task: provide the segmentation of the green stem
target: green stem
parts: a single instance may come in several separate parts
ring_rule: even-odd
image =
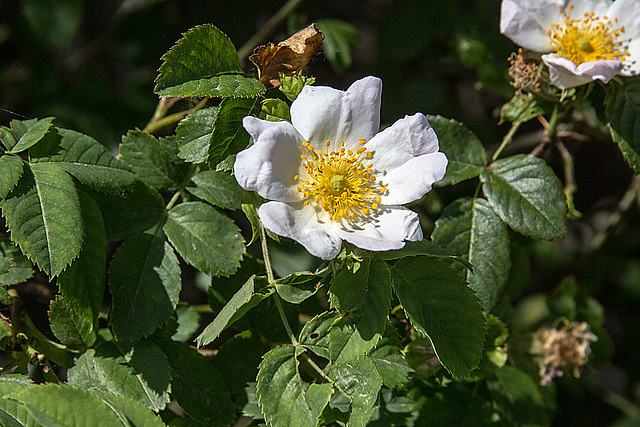
[[[512,141],[513,137],[522,123],[521,121],[514,121],[511,126],[508,132],[503,139],[500,145],[491,158],[493,163],[499,156],[505,147]]]
[[[263,224],[260,222],[261,238],[261,244],[267,277],[269,284],[273,285],[275,283],[275,279],[269,255],[266,230]],[[287,319],[287,318],[280,298],[276,291],[275,302],[280,318],[293,345],[297,347],[299,344]]]
[[[286,19],[300,4],[304,0],[290,0],[274,15],[244,44],[238,49],[238,53],[241,63],[244,64],[246,59],[257,45],[262,44],[267,40]]]
[[[156,109],[156,113],[154,113],[154,117],[145,127],[143,131],[147,133],[152,134],[165,127],[171,125],[176,124],[188,115],[204,107],[208,103],[209,98],[205,97],[195,106],[191,109],[172,114],[168,116],[161,118],[155,119],[157,115],[161,116],[163,114]]]

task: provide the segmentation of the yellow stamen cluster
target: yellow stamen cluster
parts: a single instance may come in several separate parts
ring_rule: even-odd
[[[377,209],[381,200],[380,196],[387,192],[386,187],[377,183],[370,164],[366,165],[362,164],[373,156],[364,145],[367,141],[361,138],[357,145],[355,151],[347,150],[343,140],[337,150],[329,152],[330,141],[326,141],[326,152],[316,149],[305,141],[301,143],[308,153],[300,155],[306,176],[303,180],[298,174],[293,178],[301,182],[297,189],[305,198],[304,205],[316,204],[331,215],[332,221],[338,221],[344,218],[351,220],[367,215],[373,210]]]
[[[616,17],[612,22],[607,16],[601,17],[592,12],[584,14],[582,18],[571,18],[571,12],[574,6],[569,6],[568,11],[560,10],[565,22],[558,24],[552,23],[548,32],[553,47],[558,55],[568,59],[577,65],[587,62],[602,60],[615,60],[624,61],[629,54],[625,47],[623,42],[617,40],[624,31],[624,27],[614,28],[618,21]]]

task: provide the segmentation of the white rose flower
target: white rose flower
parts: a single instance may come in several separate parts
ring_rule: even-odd
[[[401,205],[418,199],[431,190],[432,184],[444,177],[448,159],[439,149],[437,136],[425,117],[420,113],[406,117],[379,133],[382,81],[374,77],[367,77],[353,83],[346,92],[327,87],[305,86],[291,107],[291,123],[266,121],[250,116],[244,118],[243,125],[253,138],[255,144],[238,154],[234,167],[235,178],[244,189],[256,192],[269,201],[259,208],[258,214],[265,227],[277,234],[298,241],[313,255],[326,260],[334,258],[340,251],[343,239],[361,248],[376,251],[400,249],[409,241],[420,241],[423,237],[417,214]]]
[[[500,31],[520,46],[531,51],[543,53],[542,59],[549,68],[551,83],[562,89],[583,85],[595,80],[601,80],[606,83],[617,74],[628,76],[637,74],[640,70],[640,0],[503,0],[501,7]]]

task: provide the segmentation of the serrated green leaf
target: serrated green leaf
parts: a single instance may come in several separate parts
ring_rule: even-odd
[[[288,302],[295,304],[299,304],[316,293],[320,287],[321,283],[321,278],[315,274],[310,272],[301,272],[297,273],[293,273],[277,280],[274,284],[279,296]]]
[[[450,120],[439,116],[427,116],[429,122],[435,131],[439,141],[440,151],[445,153],[449,162],[445,176],[437,185],[442,186],[451,185],[478,176],[487,164],[487,156],[483,146],[479,139],[461,123],[454,120]]]
[[[488,168],[483,171],[480,177],[483,184],[483,190],[489,202],[499,217],[514,230],[526,236],[536,239],[552,239],[566,234],[567,205],[560,181],[553,171],[543,160],[531,155],[520,154],[496,161]]]
[[[244,117],[252,115],[259,105],[259,98],[227,98],[222,101],[220,105],[220,110],[216,118],[213,131],[211,135],[210,143],[208,151],[207,163],[212,169],[222,160],[232,154],[235,154],[246,148],[249,142],[249,135],[242,125],[242,121]]]
[[[85,228],[83,247],[78,257],[57,279],[57,284],[61,294],[65,297],[66,302],[72,307],[77,314],[81,315],[92,322],[97,331],[97,318],[101,310],[104,296],[106,269],[106,238],[101,213],[95,201],[84,192],[78,192]]]
[[[181,184],[185,177],[181,169],[174,163],[168,150],[153,136],[144,132],[136,130],[137,131],[129,131],[126,136],[123,136],[120,146],[121,159],[128,164],[141,180],[160,191],[169,191],[174,190]]]
[[[156,345],[148,341],[139,341],[131,344],[107,342],[103,342],[94,349],[89,349],[75,360],[75,365],[68,372],[68,381],[70,385],[84,389],[96,388],[111,393],[132,399],[156,411],[163,410],[169,401],[170,383],[170,368],[166,356]]]
[[[619,134],[616,130],[609,125],[608,127],[612,137],[613,141],[618,144],[619,148],[628,164],[630,165],[633,170],[635,174],[640,174],[640,151],[634,150],[633,145]]]
[[[49,383],[30,387],[24,390],[11,394],[5,397],[24,405],[31,416],[37,421],[37,425],[52,426],[65,426],[74,427],[87,426],[122,427],[122,424],[116,414],[99,398],[94,394],[84,390],[68,386]],[[83,408],[82,412],[76,409]]]
[[[455,378],[462,378],[478,365],[482,355],[485,332],[484,319],[479,299],[469,290],[465,281],[452,269],[448,265],[436,260],[422,257],[416,258],[405,258],[398,261],[391,270],[394,290],[413,326],[429,338],[440,361]]]
[[[98,205],[102,214],[106,237],[107,241],[122,240],[139,233],[152,227],[158,222],[165,211],[164,202],[161,195],[153,188],[140,181],[136,180],[132,186],[123,189],[113,194],[103,194],[87,187],[83,188],[94,200]]]
[[[34,385],[33,381],[29,378],[25,376],[16,374],[5,374],[0,377],[0,424],[4,427],[15,427],[36,426],[35,420],[27,411],[25,406],[13,400],[5,399],[4,396],[13,393],[24,390]]]
[[[45,355],[48,360],[56,364],[66,367],[70,367],[72,364],[72,360],[68,349],[64,346],[51,340],[42,333],[35,325],[29,316],[26,314],[22,324],[24,333],[30,338],[30,345],[37,351]]]
[[[211,427],[227,425],[235,421],[236,417],[234,407],[221,375],[211,362],[202,356],[194,349],[184,344],[169,340],[162,340],[157,343],[167,357],[171,369],[172,383],[172,396],[177,402],[187,415],[204,424]]]
[[[354,25],[344,21],[333,19],[322,19],[315,22],[319,30],[321,30],[325,37],[323,43],[323,52],[325,56],[329,61],[336,72],[341,73],[345,71],[350,66],[352,61],[351,52],[351,45],[359,46],[360,42],[360,38],[357,30]]]
[[[391,281],[388,269],[383,261],[371,258],[367,258],[360,264],[360,268],[354,273],[346,269],[342,269],[331,282],[330,293],[331,304],[343,314],[348,313],[349,320],[358,330],[363,339],[370,340],[376,335],[383,335],[391,304]]]
[[[71,349],[83,349],[92,345],[95,341],[97,337],[97,332],[94,328],[94,321],[93,316],[89,317],[84,316],[74,310],[64,297],[59,295],[51,303],[49,313],[49,318],[51,329],[58,340]]]
[[[186,190],[198,197],[216,206],[226,209],[239,209],[241,206],[242,190],[235,179],[227,173],[210,170],[205,170],[191,177],[195,187],[187,187]]]
[[[262,119],[270,121],[291,121],[290,108],[288,104],[282,100],[277,98],[270,98],[262,101],[260,116]]]
[[[200,314],[195,310],[193,306],[184,304],[184,305],[179,304],[176,310],[178,328],[171,338],[176,341],[183,342],[188,341],[191,337],[200,327]]]
[[[10,191],[16,186],[23,172],[23,162],[21,158],[16,155],[5,154],[0,157],[0,200],[5,198]]]
[[[52,126],[53,117],[49,117],[44,119],[12,120],[10,123],[10,128],[0,127],[0,140],[10,153],[18,153],[23,151],[37,143],[41,140]]]
[[[8,286],[18,284],[24,282],[33,276],[34,272],[32,265],[16,246],[11,243],[4,235],[0,234],[0,285]]]
[[[139,402],[123,396],[107,393],[94,389],[88,390],[95,394],[114,411],[121,421],[124,426],[128,425],[146,427],[163,427],[167,425],[162,422],[160,417]]]
[[[404,356],[398,347],[390,345],[385,345],[375,349],[369,356],[382,380],[385,386],[393,389],[402,385],[409,381],[408,375],[414,371],[407,362]]]
[[[178,157],[190,163],[202,163],[206,162],[212,132],[220,107],[216,106],[199,110],[182,119],[176,128],[176,139],[179,146]]]
[[[307,85],[312,85],[315,81],[315,77],[307,77],[299,74],[291,76],[281,75],[280,78],[280,85],[279,89],[290,101],[294,101],[297,97],[303,88]]]
[[[525,122],[543,114],[544,114],[544,110],[538,105],[533,94],[516,94],[509,102],[503,105],[500,114],[501,117],[499,125],[506,121],[515,122]]]
[[[423,240],[419,241],[408,241],[402,249],[373,253],[374,257],[383,260],[394,260],[411,256],[424,256],[436,258],[440,258],[444,260],[450,259],[459,263],[470,271],[473,271],[473,266],[467,259],[455,255],[448,250],[429,240]]]
[[[373,414],[377,401],[378,394],[382,385],[382,380],[370,358],[363,356],[355,360],[341,365],[334,365],[329,369],[327,373],[335,382],[337,387],[342,391],[346,393],[351,402],[351,411],[347,427],[365,426]]]
[[[170,241],[184,260],[201,271],[214,276],[228,276],[234,273],[238,268],[245,252],[244,240],[238,228],[229,217],[221,213],[211,206],[201,202],[188,202],[177,205],[171,209],[163,229]]]
[[[163,63],[160,68],[154,92],[162,96],[209,96],[205,94],[191,94],[183,93],[179,95],[166,94],[166,92],[188,83],[227,73],[243,73],[238,55],[230,39],[216,27],[210,24],[196,26],[185,33],[182,38],[162,57]]]
[[[329,330],[333,324],[341,318],[341,314],[336,311],[326,311],[310,319],[303,327],[299,334],[298,342],[311,350],[318,355],[329,360],[331,359],[330,351],[331,339]]]
[[[198,346],[203,346],[208,344],[217,338],[222,331],[244,316],[250,309],[258,305],[264,299],[270,296],[273,292],[273,288],[268,287],[268,281],[263,277],[252,275],[228,302],[216,317],[204,330],[197,338],[196,341]]]
[[[328,403],[333,390],[331,383],[309,385],[303,382],[298,371],[298,363],[296,357],[296,349],[290,345],[282,345],[274,348],[265,354],[259,368],[257,379],[257,392],[260,406],[268,424],[276,427],[281,426],[306,426],[315,427],[322,411]]]
[[[55,128],[46,134],[40,143],[29,150],[29,156],[32,163],[54,163],[78,179],[82,183],[100,191],[112,192],[120,190],[133,184],[136,179],[135,173],[131,172],[125,163],[115,158],[108,149],[91,137],[68,129]]]
[[[623,141],[626,142],[625,146],[627,154],[625,154],[625,158],[632,159],[637,158],[640,154],[640,77],[625,78],[623,86],[615,83],[607,86],[607,91],[604,103],[605,105],[605,113],[610,122],[609,123],[610,128],[619,136],[618,140],[614,137],[615,142]]]
[[[1,209],[12,238],[20,247],[25,255],[50,277],[58,276],[79,253],[82,245],[83,227],[79,198],[71,177],[64,171],[53,164],[35,164],[25,170],[18,184],[0,204]]]
[[[485,310],[492,310],[503,295],[509,274],[510,264],[510,241],[507,227],[484,199],[458,199],[446,208],[436,223],[432,236],[435,242],[457,255],[466,259],[474,266],[473,272],[468,270],[462,270],[462,275],[469,283],[471,288],[475,290]]]
[[[217,75],[207,78],[197,79],[185,82],[178,85],[158,90],[158,86],[156,86],[156,92],[159,96],[164,97],[192,96],[205,97],[217,97],[237,99],[238,98],[254,98],[264,94],[266,90],[263,84],[257,79],[234,73],[235,74],[227,74]]]
[[[109,268],[109,286],[112,296],[112,305],[109,318],[111,329],[115,337],[122,340],[134,341],[150,334],[167,321],[177,304],[181,287],[180,264],[172,248],[163,238],[140,233],[124,242],[115,254]]]

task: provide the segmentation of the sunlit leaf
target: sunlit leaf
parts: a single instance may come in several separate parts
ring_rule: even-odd
[[[0,157],[0,200],[5,198],[6,196],[17,184],[23,172],[23,162],[21,158],[16,155],[5,154]]]
[[[11,238],[18,244],[25,255],[50,277],[58,276],[80,252],[83,236],[83,224],[78,196],[72,178],[63,170],[52,164],[35,164],[25,170],[18,184],[0,204],[7,226],[11,233]]]
[[[435,242],[441,245],[457,255],[467,259],[474,267],[473,272],[465,269],[460,268],[462,275],[469,283],[471,288],[475,290],[485,310],[492,310],[502,297],[509,274],[510,262],[510,241],[507,227],[484,199],[458,199],[446,208],[438,220],[432,236]]]
[[[270,121],[291,121],[290,109],[287,103],[280,99],[276,98],[270,98],[263,100],[261,108],[260,118]]]
[[[313,273],[307,272],[296,272],[275,281],[274,285],[279,296],[288,302],[295,304],[299,304],[316,293],[321,285],[320,277]]]
[[[181,120],[176,128],[176,139],[179,146],[179,151],[178,156],[188,162],[193,163],[202,163],[206,162],[208,153],[211,135],[220,107],[216,106],[214,107],[204,108],[190,114],[182,120]]]
[[[462,378],[477,366],[482,355],[485,331],[484,320],[479,300],[469,288],[464,280],[445,263],[424,257],[405,258],[398,261],[391,270],[394,289],[412,325],[429,338],[441,363],[455,378]]]
[[[132,399],[155,411],[162,410],[169,401],[170,383],[171,378],[169,364],[165,355],[155,344],[147,341],[139,341],[131,344],[116,344],[112,342],[105,342],[92,349],[88,350],[77,358],[74,365],[68,372],[68,380],[71,385],[84,389],[95,388]]]
[[[122,340],[133,341],[150,334],[167,321],[177,304],[181,287],[180,264],[170,245],[162,238],[146,234],[139,234],[129,239],[121,245],[115,254],[109,268],[109,286],[112,296],[112,305],[109,317],[110,325],[115,337]]]
[[[97,337],[93,322],[93,316],[86,316],[82,313],[77,312],[66,300],[65,298],[59,295],[55,300],[51,302],[49,313],[49,318],[51,329],[57,339],[68,347],[74,349],[83,349],[92,345],[95,341]]]
[[[249,279],[227,303],[216,317],[204,330],[196,339],[198,346],[204,346],[216,339],[222,331],[244,316],[247,312],[273,293],[273,288],[269,288],[267,280],[263,277],[251,276]]]
[[[12,120],[10,123],[10,128],[4,127],[0,127],[0,140],[10,153],[18,153],[23,151],[37,143],[41,140],[52,126],[53,117],[43,118],[45,119]]]
[[[167,425],[162,422],[161,418],[138,401],[123,396],[111,394],[94,389],[90,389],[91,392],[99,396],[101,400],[107,404],[118,416],[124,425],[151,427],[163,427]]]
[[[196,187],[187,187],[186,190],[198,197],[216,206],[226,209],[239,209],[241,205],[242,191],[236,180],[227,173],[210,170],[206,170],[198,173],[191,178]]]
[[[483,146],[479,139],[461,123],[454,120],[449,120],[439,116],[428,116],[428,120],[435,131],[438,138],[440,150],[446,154],[448,161],[446,176],[436,184],[442,186],[451,185],[478,176],[483,169],[487,164],[487,156]]]
[[[566,218],[567,214],[567,205],[560,181],[553,171],[543,160],[531,155],[520,154],[496,161],[488,168],[482,172],[481,177],[483,184],[483,190],[489,202],[500,218],[514,230],[526,236],[537,239],[551,239],[562,236],[567,232]]]
[[[511,100],[502,107],[500,114],[501,118],[500,123],[507,121],[514,122],[525,122],[543,114],[544,114],[544,110],[538,105],[533,94],[516,94]]]
[[[201,202],[186,202],[172,208],[163,229],[171,242],[183,259],[201,271],[214,276],[228,276],[234,273],[238,268],[245,252],[244,240],[238,228],[230,218],[224,215],[211,206]]]

